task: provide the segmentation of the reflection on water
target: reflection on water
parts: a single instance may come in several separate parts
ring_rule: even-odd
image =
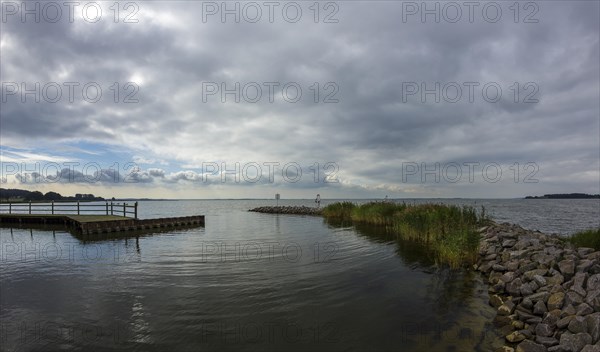
[[[176,202],[140,202],[140,214],[144,218],[206,214],[206,227],[174,230],[123,237],[76,237],[60,229],[0,228],[0,304],[2,349],[19,351],[68,349],[87,350],[286,350],[297,351],[314,350],[347,351],[358,350],[449,351],[485,350],[494,343],[495,333],[490,324],[494,311],[487,304],[487,289],[477,274],[436,267],[430,253],[420,245],[399,240],[386,229],[327,223],[320,217],[293,216],[250,213],[246,211],[269,201],[180,201]],[[582,213],[593,214],[595,203],[577,203]],[[495,203],[496,214],[509,214],[507,203]],[[301,206],[312,201],[279,201]],[[562,206],[548,213],[555,214],[565,210]]]
[[[358,235],[377,243],[384,243],[395,246],[395,252],[402,261],[405,266],[430,274],[424,282],[424,287],[422,299],[430,304],[436,319],[431,320],[416,321],[406,326],[405,335],[405,340],[412,340],[418,350],[447,351],[485,350],[501,346],[502,341],[498,332],[491,323],[496,311],[487,305],[488,300],[487,287],[478,273],[468,270],[452,270],[446,267],[438,267],[435,263],[434,253],[424,244],[401,239],[390,227],[359,224],[354,224],[354,229]],[[348,228],[351,223],[332,220],[323,220],[332,228]]]

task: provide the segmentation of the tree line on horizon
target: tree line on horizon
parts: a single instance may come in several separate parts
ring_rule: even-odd
[[[567,194],[548,194],[541,196],[530,196],[524,197],[527,199],[593,199],[600,198],[600,194],[590,195],[591,194],[579,193],[571,193]]]
[[[8,202],[11,201],[101,201],[105,200],[104,198],[95,196],[92,194],[77,194],[74,196],[63,196],[59,193],[50,191],[45,194],[39,191],[31,191],[19,189],[10,189],[0,188],[0,200]]]

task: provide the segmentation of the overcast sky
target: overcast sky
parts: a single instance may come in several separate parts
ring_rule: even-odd
[[[2,96],[0,115],[2,166],[2,187],[53,190],[64,194],[91,193],[108,197],[223,198],[271,198],[277,192],[284,198],[312,198],[318,192],[323,198],[510,197],[569,192],[600,193],[600,108],[599,1],[593,1],[467,2],[336,1],[258,2],[144,1],[120,2],[27,2],[27,10],[19,2],[3,1],[0,36]]]

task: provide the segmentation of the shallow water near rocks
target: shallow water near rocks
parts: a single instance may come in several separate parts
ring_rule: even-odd
[[[102,349],[107,350],[318,350],[348,351],[357,350],[454,351],[489,350],[499,342],[491,323],[496,311],[488,305],[487,288],[477,273],[436,268],[426,249],[412,243],[399,241],[383,229],[327,223],[320,217],[248,213],[248,209],[270,202],[266,201],[173,201],[169,202],[140,202],[141,218],[180,215],[206,214],[206,227],[157,233],[134,238],[84,242],[65,232],[12,228],[0,228],[2,268],[0,272],[0,314],[2,318],[2,347],[6,350]],[[307,201],[289,201],[290,204],[311,204]]]

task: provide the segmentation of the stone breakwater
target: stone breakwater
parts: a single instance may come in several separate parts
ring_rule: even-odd
[[[481,230],[480,260],[474,267],[488,278],[490,297],[490,305],[498,309],[494,323],[505,337],[505,345],[498,351],[537,352],[600,352],[600,252],[590,248],[575,248],[557,236],[526,230],[516,225],[504,224],[495,224]]]
[[[318,208],[302,206],[263,206],[248,210],[254,212],[266,213],[279,214],[285,214],[308,215],[322,215],[322,209]]]

